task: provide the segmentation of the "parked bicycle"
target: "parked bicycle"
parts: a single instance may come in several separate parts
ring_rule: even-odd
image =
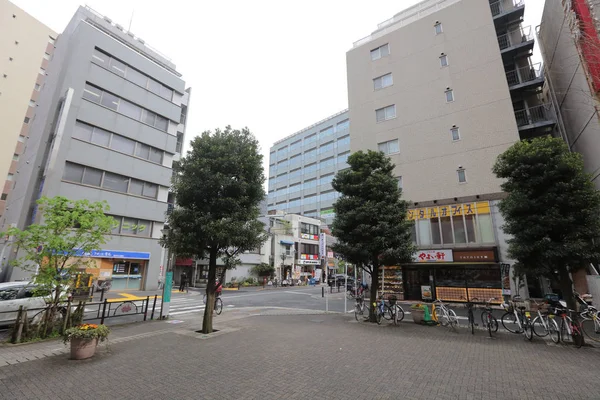
[[[387,320],[393,321],[394,325],[403,320],[405,315],[403,308],[397,303],[397,297],[392,295],[388,297],[388,301],[384,306],[384,312],[383,317]]]
[[[455,330],[457,329],[459,325],[458,318],[455,312],[440,300],[439,299],[434,301],[433,305],[434,305],[436,316],[437,314],[438,321],[441,325],[450,329]]]
[[[474,313],[473,312],[475,305],[472,301],[478,300],[477,298],[467,299],[463,297],[460,298],[467,300],[466,301],[467,314],[468,320],[468,324],[472,335],[474,335],[475,331]]]
[[[516,302],[521,300],[521,296],[515,296],[505,308],[506,312],[501,318],[502,325],[509,332],[517,334],[523,334],[527,340],[531,341],[533,337],[533,330],[531,322],[531,316],[529,311],[526,311],[526,307],[522,306],[517,306]]]
[[[537,316],[533,319],[532,326],[534,334],[539,337],[544,337],[549,335],[551,339],[554,343],[560,343],[560,331],[557,323],[555,319],[555,315],[549,312],[545,306],[546,305],[541,305],[532,299],[531,301],[533,301],[537,307]]]
[[[380,296],[378,301],[374,302],[373,303],[374,310],[377,324],[381,325],[381,321],[383,316],[385,312],[385,301],[384,301],[382,296]]]
[[[576,314],[571,314],[575,311],[562,307],[556,307],[555,310],[556,314],[560,319],[560,338],[566,345],[568,341],[572,342],[578,348],[582,347],[583,343],[583,338],[582,334],[581,327],[577,321],[577,317]],[[568,314],[575,315],[575,321],[571,318],[572,317]]]
[[[360,316],[364,315],[365,308],[364,295],[365,294],[355,297],[355,305],[354,312],[355,318],[358,322],[359,320],[359,314]]]
[[[493,337],[492,333],[496,333],[498,330],[498,324],[497,320],[493,315],[493,309],[491,303],[498,299],[494,298],[490,298],[486,303],[482,312],[481,316],[482,324],[488,331],[490,338]]]

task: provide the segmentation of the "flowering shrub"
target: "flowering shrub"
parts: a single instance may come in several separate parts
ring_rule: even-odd
[[[82,324],[75,327],[66,330],[63,339],[65,343],[75,338],[86,339],[100,339],[100,341],[104,341],[107,337],[111,330],[105,325],[89,324]]]
[[[426,306],[426,305],[419,303],[415,304],[414,304],[409,308],[416,310],[425,310]]]

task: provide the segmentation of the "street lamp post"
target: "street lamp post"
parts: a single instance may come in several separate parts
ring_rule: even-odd
[[[172,255],[170,250],[166,244],[162,247],[166,248],[167,258],[167,264],[165,268],[164,283],[162,289],[162,299],[161,306],[160,319],[168,318],[170,309],[170,303],[172,288],[173,281],[172,260],[173,255]],[[169,227],[165,226],[162,231],[164,239],[169,235]],[[165,262],[162,259],[161,262]]]

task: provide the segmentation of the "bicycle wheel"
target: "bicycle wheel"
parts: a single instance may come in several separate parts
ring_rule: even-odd
[[[544,322],[545,322],[539,315],[532,321],[533,332],[536,336],[540,337],[544,337],[548,335],[549,334],[549,330],[547,330],[545,325]]]
[[[355,298],[352,292],[353,291],[347,290],[346,295],[349,300],[353,300]]]
[[[397,325],[398,323],[398,318],[397,318],[398,316],[396,307],[394,305],[393,310],[394,310],[393,313],[393,321],[394,325]]]
[[[392,307],[386,304],[384,307],[383,316],[384,319],[388,320],[392,320],[393,318],[393,314]]]
[[[572,326],[573,331],[572,335],[572,339],[576,348],[581,348],[583,344],[583,337],[578,327],[574,326]]]
[[[569,320],[568,320],[564,318],[561,319],[560,328],[560,336],[561,340],[564,344],[568,344],[572,339],[567,327],[567,324],[570,323],[570,319],[571,318],[567,317],[565,318],[569,318]]]
[[[359,321],[359,314],[362,314],[360,305],[358,304],[355,305],[354,314],[356,321]]]
[[[584,319],[581,324],[581,327],[584,334],[590,339],[597,342],[600,342],[600,324],[598,319],[595,320],[591,319]]]
[[[220,315],[222,311],[223,305],[221,298],[217,298],[215,301],[215,311],[217,315]]]
[[[499,325],[497,320],[490,312],[488,315],[488,325],[490,328],[491,332],[496,333],[498,330]]]
[[[381,324],[382,316],[383,313],[381,312],[379,308],[377,308],[375,312],[376,312],[376,321],[379,326]]]
[[[446,314],[441,307],[437,306],[436,307],[435,309],[439,324],[444,327],[448,325],[450,320],[449,315]]]
[[[508,331],[512,333],[521,333],[522,331],[520,327],[516,317],[515,314],[510,312],[506,312],[501,318],[501,321],[504,328]]]
[[[560,342],[560,331],[558,325],[555,320],[554,318],[548,318],[547,322],[548,324],[548,328],[550,337],[553,342],[557,344]]]
[[[526,339],[530,341],[532,340],[534,334],[533,331],[533,327],[531,322],[530,319],[526,318],[524,321],[523,328],[523,332]]]
[[[396,308],[395,312],[396,316],[398,322],[400,322],[404,319],[405,315],[404,311],[401,306],[397,305],[396,304]]]

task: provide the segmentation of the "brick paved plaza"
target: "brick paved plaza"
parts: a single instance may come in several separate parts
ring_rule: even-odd
[[[135,330],[149,330],[148,335],[120,338],[128,328],[116,329],[108,352],[103,344],[93,360],[69,361],[66,354],[0,367],[0,399],[349,399],[599,399],[600,393],[596,386],[600,364],[600,350],[593,348],[577,349],[534,339],[533,343],[525,342],[520,335],[500,334],[497,340],[487,339],[485,332],[479,332],[473,337],[463,329],[457,334],[442,328],[403,323],[398,327],[354,322],[351,317],[339,314],[249,316],[240,313],[221,316],[216,325],[221,331],[209,339],[193,332],[200,320],[190,319],[178,324],[159,322],[136,325]],[[0,346],[0,353],[11,350]],[[19,346],[18,351],[26,351],[26,346]],[[284,314],[276,310],[271,314]]]

